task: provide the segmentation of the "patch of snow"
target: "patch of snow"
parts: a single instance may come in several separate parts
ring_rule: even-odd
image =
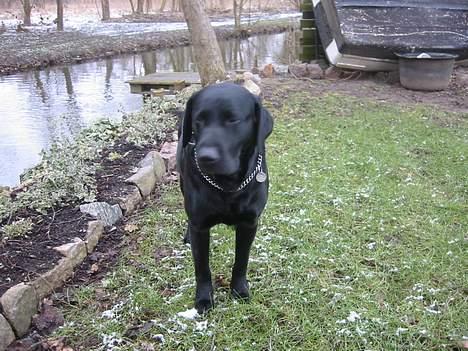
[[[179,317],[186,319],[192,320],[199,316],[199,315],[196,309],[194,308],[181,312],[178,312],[177,315]]]

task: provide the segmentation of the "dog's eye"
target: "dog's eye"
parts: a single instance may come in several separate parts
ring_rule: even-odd
[[[241,121],[238,119],[230,119],[226,122],[229,124],[237,124]]]

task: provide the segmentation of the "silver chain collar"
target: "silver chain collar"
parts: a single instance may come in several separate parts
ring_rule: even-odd
[[[197,152],[194,146],[194,155],[196,166],[198,170],[204,179],[211,185],[217,189],[224,192],[232,193],[237,192],[241,190],[247,186],[254,178],[257,174],[262,173],[262,162],[263,158],[261,154],[258,155],[256,168],[253,171],[239,186],[239,187],[233,190],[226,190],[215,182],[212,178],[205,174],[204,174],[199,165],[197,157]]]

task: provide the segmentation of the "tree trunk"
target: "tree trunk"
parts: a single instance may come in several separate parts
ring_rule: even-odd
[[[144,0],[137,0],[137,8],[136,12],[139,14],[143,14],[144,10]]]
[[[152,10],[153,6],[152,0],[146,0],[146,13],[148,13]]]
[[[195,61],[201,78],[202,85],[205,85],[216,82],[218,80],[224,80],[226,75],[219,45],[214,31],[212,27],[203,5],[203,0],[181,0],[182,9],[191,35]]]
[[[102,10],[102,20],[109,20],[110,18],[110,7],[109,0],[101,0]]]
[[[162,0],[160,10],[160,12],[163,12],[166,6],[167,0]]]
[[[32,5],[30,0],[22,0],[22,3],[24,12],[24,16],[23,21],[25,26],[31,26],[31,19]]]
[[[64,5],[63,0],[57,0],[57,30],[59,31],[63,31],[64,29]]]
[[[246,0],[233,0],[233,10],[235,25],[235,29],[238,30],[240,29],[241,25],[241,21],[242,13]]]
[[[132,0],[129,0],[131,6],[132,14],[136,13],[135,12],[135,8],[134,4]]]

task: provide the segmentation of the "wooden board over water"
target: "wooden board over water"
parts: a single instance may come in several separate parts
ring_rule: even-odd
[[[129,81],[128,82],[131,88],[131,93],[144,94],[149,93],[153,89],[169,89],[178,90],[193,84],[201,84],[200,75],[196,72],[157,72],[149,75],[138,77]]]

